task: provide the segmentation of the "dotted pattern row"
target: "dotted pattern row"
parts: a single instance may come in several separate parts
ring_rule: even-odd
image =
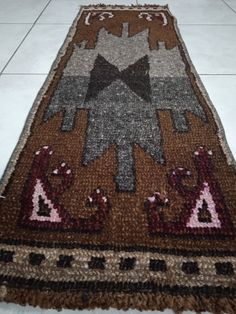
[[[215,269],[217,275],[230,276],[234,275],[234,268],[232,262],[219,262],[215,263]],[[200,269],[196,261],[182,262],[181,270],[186,274],[200,275]],[[150,259],[149,264],[149,270],[155,272],[167,272],[167,266],[165,261],[160,259]],[[88,261],[88,268],[93,269],[104,270],[106,266],[106,262],[105,257],[91,257],[90,261]],[[136,262],[136,258],[132,257],[126,258],[120,258],[119,269],[123,271],[127,271],[135,269]],[[59,255],[56,265],[59,268],[65,268],[72,267],[73,256],[69,255]],[[33,252],[28,255],[29,260],[29,264],[33,266],[40,266],[41,264],[46,258],[44,254],[34,253]],[[13,262],[14,251],[0,250],[0,262],[8,263]]]

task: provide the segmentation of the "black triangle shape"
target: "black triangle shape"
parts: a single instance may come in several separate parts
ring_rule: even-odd
[[[149,70],[150,68],[147,55],[143,57],[136,62],[120,72],[118,68],[108,62],[105,58],[98,54],[98,55],[94,63],[94,66],[90,74],[90,80],[85,100],[85,102],[91,99],[96,97],[99,93],[101,91],[108,86],[117,79],[121,79],[130,89],[140,97],[149,103],[151,100],[151,90],[149,74]]]
[[[150,83],[149,70],[150,68],[148,60],[148,56],[146,55],[140,59],[135,63],[129,66],[124,70],[122,72],[122,80],[128,85],[130,89],[143,99],[148,102],[152,101],[151,100],[151,87]]]
[[[212,221],[211,213],[210,213],[208,209],[208,205],[206,201],[205,200],[204,198],[203,200],[202,207],[199,207],[198,210],[198,221],[202,223],[211,223]]]
[[[39,210],[37,211],[37,215],[39,216],[50,217],[50,214],[51,210],[48,206],[44,201],[41,195],[39,195],[39,202],[38,200]]]
[[[86,96],[85,101],[87,101],[97,96],[99,92],[109,85],[120,76],[120,74],[118,68],[111,64],[103,57],[99,54],[98,55],[95,61],[94,66],[90,74],[90,80]]]

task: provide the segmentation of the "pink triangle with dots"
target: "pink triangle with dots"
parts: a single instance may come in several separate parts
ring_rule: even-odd
[[[200,194],[199,198],[197,199],[195,207],[191,211],[192,213],[188,222],[187,223],[187,227],[192,228],[221,228],[221,223],[219,219],[218,214],[216,210],[216,205],[214,201],[207,182],[204,182],[204,187]],[[206,204],[208,213],[210,217],[210,222],[208,221],[200,221],[199,218],[200,209],[202,209],[204,205],[205,204]]]
[[[48,198],[44,189],[43,184],[40,179],[36,179],[36,183],[34,188],[34,192],[32,197],[33,209],[32,213],[29,219],[44,222],[44,221],[51,222],[61,222],[62,219],[59,215],[58,211],[55,207],[51,200],[49,199]],[[41,206],[43,206],[48,210],[44,212],[46,213],[42,213],[41,208]]]

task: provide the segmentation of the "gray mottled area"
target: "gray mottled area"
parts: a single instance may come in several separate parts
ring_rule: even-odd
[[[187,77],[186,71],[185,69],[185,65],[181,57],[178,46],[170,50],[167,50],[163,42],[159,42],[159,49],[157,50],[150,50],[148,54],[149,58],[150,69],[149,73],[150,77]]]
[[[83,108],[89,110],[89,114],[87,132],[83,158],[84,165],[88,165],[94,160],[100,157],[112,144],[116,144],[117,162],[117,172],[115,180],[119,191],[135,191],[135,163],[133,155],[133,144],[139,144],[157,163],[164,163],[164,158],[158,114],[158,110],[170,110],[175,128],[180,132],[188,131],[188,123],[185,112],[190,112],[206,122],[206,116],[193,90],[182,59],[178,47],[166,51],[164,43],[159,42],[156,50],[150,50],[148,43],[148,29],[128,38],[127,24],[124,24],[122,37],[118,37],[108,33],[104,28],[99,31],[97,43],[95,49],[85,49],[85,42],[74,47],[74,51],[64,70],[63,75],[45,113],[44,121],[47,121],[59,112],[63,112],[63,120],[61,128],[64,131],[71,131],[74,127],[74,120],[78,110]],[[90,82],[90,73],[93,69],[95,61],[99,54],[108,62],[122,72],[145,56],[147,56],[149,65],[147,69],[150,79],[149,90],[143,82],[139,72],[133,68],[123,81],[115,77],[107,84],[100,84],[103,79],[103,69],[94,72],[96,74],[92,81],[93,87],[97,92],[91,94],[91,98],[86,98]],[[149,101],[145,98],[141,98],[136,89],[140,84],[150,96]],[[132,90],[135,86],[136,94]]]
[[[128,37],[127,31],[128,25],[126,22],[123,26],[123,30],[122,37],[118,37],[111,34],[103,28],[99,31],[97,43],[95,49],[83,49],[84,45],[83,42],[82,47],[75,46],[73,54],[64,71],[65,75],[87,75],[90,70],[92,70],[93,64],[97,55],[98,54],[102,55],[108,62],[114,65],[121,71],[127,68],[129,65],[134,63],[138,60],[144,56],[150,51],[147,39],[148,34],[148,30],[141,32],[134,36]]]
[[[86,49],[84,48],[85,44],[84,41],[82,44],[74,46],[74,50],[71,57],[67,63],[66,67],[63,71],[63,75],[66,76],[78,76],[90,77],[90,72],[93,68],[94,63],[96,58],[98,54],[98,51],[94,49]]]
[[[160,77],[158,78],[151,78],[151,102],[156,109],[165,110],[171,110],[171,111],[176,129],[180,131],[187,131],[188,127],[185,115],[187,111],[191,112],[206,122],[206,116],[197,98],[196,97],[188,78],[166,78]],[[75,117],[77,110],[81,108],[88,109],[92,107],[93,100],[87,103],[84,102],[89,82],[89,77],[70,77],[68,76],[61,79],[56,90],[43,119],[46,121],[56,113],[62,111],[64,114],[63,122],[61,127],[63,131],[68,131],[72,130]],[[120,101],[120,96],[117,94],[113,102]],[[107,95],[107,102],[110,96],[108,88]],[[106,103],[105,99],[102,103]],[[101,103],[100,106],[104,106]]]
[[[133,154],[133,144],[138,144],[157,162],[162,163],[164,159],[160,129],[157,109],[162,110],[170,110],[172,115],[175,128],[179,131],[188,131],[188,124],[186,118],[186,112],[191,112],[203,120],[206,118],[204,113],[194,93],[188,78],[151,78],[151,102],[148,102],[137,96],[123,81],[117,80],[100,92],[96,98],[92,98],[88,102],[84,102],[85,97],[89,80],[87,77],[64,77],[60,82],[45,116],[45,120],[54,115],[56,112],[63,111],[64,115],[62,130],[69,131],[73,129],[73,124],[77,110],[81,108],[89,110],[89,116],[85,147],[84,148],[83,164],[88,165],[94,160],[101,157],[104,152],[113,144],[116,144],[117,158],[117,174],[115,179],[119,191],[133,191],[135,188],[135,168]]]
[[[130,191],[134,190],[135,182],[134,174],[133,143],[139,144],[147,153],[151,155],[154,160],[161,163],[164,162],[161,141],[161,134],[157,117],[157,113],[155,109],[150,103],[146,102],[134,93],[122,82],[122,81],[117,80],[99,94],[98,97],[87,104],[89,108],[94,108],[90,110],[85,149],[84,154],[83,163],[88,164],[95,159],[99,158],[107,148],[116,143],[118,166],[118,172],[116,178],[117,185],[119,190],[123,190]]]
[[[87,108],[84,102],[86,95],[89,82],[89,77],[85,77],[75,76],[72,77],[68,76],[63,76],[60,80],[46,112],[44,116],[44,121],[46,121],[54,116],[57,112],[63,112],[64,116],[61,128],[64,131],[71,131],[74,126],[74,120],[78,109],[83,108]]]
[[[98,40],[95,49],[84,49],[85,43],[75,46],[74,51],[64,70],[64,75],[73,76],[77,75],[84,76],[88,76],[93,67],[94,62],[98,54],[102,55],[108,62],[116,66],[121,71],[125,69],[130,65],[133,64],[147,54],[149,58],[150,69],[149,73],[150,77],[156,76],[169,77],[175,77],[182,76],[186,77],[185,65],[181,57],[178,47],[176,47],[170,50],[167,50],[163,42],[158,42],[159,50],[150,50],[148,42],[148,30],[143,31],[132,37],[127,37],[127,24],[124,24],[122,37],[118,37],[108,33],[104,28],[101,29],[98,36]]]
[[[171,112],[175,127],[179,131],[188,131],[188,125],[187,120],[185,114],[187,112],[191,112],[204,121],[206,121],[206,117],[204,112],[194,92],[189,79],[188,78],[172,77],[167,78],[160,77],[158,78],[151,78],[151,88],[152,92],[151,101],[156,108],[160,110],[171,110]]]

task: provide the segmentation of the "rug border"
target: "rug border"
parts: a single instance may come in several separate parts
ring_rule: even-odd
[[[26,290],[22,291],[2,286],[0,287],[1,299],[7,303],[12,302],[22,305],[40,306],[43,309],[49,309],[48,304],[53,304],[50,308],[56,309],[59,311],[64,309],[81,310],[90,310],[98,308],[102,310],[114,309],[127,311],[133,309],[141,311],[149,310],[156,311],[163,311],[167,309],[173,310],[175,314],[183,313],[183,311],[188,310],[194,311],[197,313],[201,313],[207,311],[213,314],[226,313],[231,314],[235,314],[235,309],[236,307],[233,299],[224,297],[220,299],[216,297],[202,297],[198,295],[193,296],[167,295],[163,293],[156,294],[150,293],[137,292],[134,294],[122,292],[123,293],[97,293],[94,295],[86,292],[74,293],[61,293],[53,294],[46,291],[34,291]]]
[[[227,141],[225,131],[219,115],[202,81],[191,59],[184,41],[181,35],[178,25],[176,17],[172,14],[174,21],[174,26],[179,39],[183,49],[185,55],[190,67],[190,71],[192,72],[196,80],[196,82],[200,91],[205,99],[208,106],[209,107],[215,121],[217,125],[218,130],[217,135],[220,141],[221,146],[225,155],[227,159],[228,165],[230,165],[234,166],[235,171],[236,169],[236,159],[235,159]],[[168,7],[168,11],[171,15],[171,13]]]

